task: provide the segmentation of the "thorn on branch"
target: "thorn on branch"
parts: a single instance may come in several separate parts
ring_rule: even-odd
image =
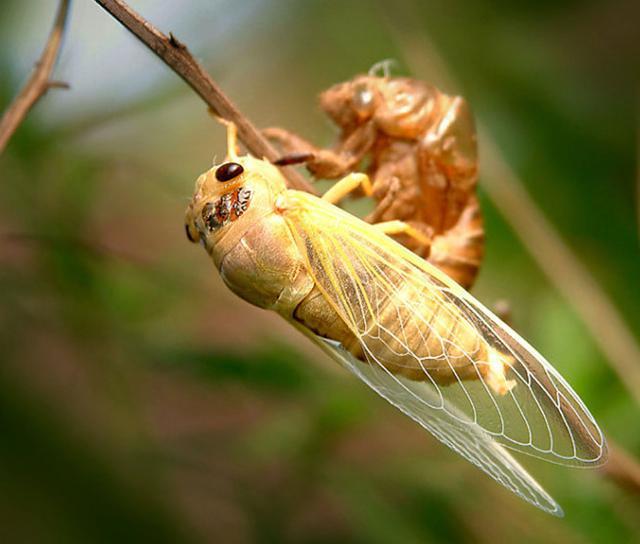
[[[62,81],[51,80],[53,81],[48,81],[46,84],[47,89],[55,88],[67,90],[71,88],[70,84],[66,82]]]
[[[186,49],[186,45],[177,39],[171,31],[169,34],[169,41],[170,45],[179,49]]]

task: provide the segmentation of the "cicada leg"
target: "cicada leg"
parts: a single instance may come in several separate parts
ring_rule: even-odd
[[[314,154],[318,152],[318,148],[303,138],[287,130],[277,127],[270,127],[262,130],[262,134],[271,141],[276,143],[281,149],[284,155],[297,154]]]
[[[217,121],[226,126],[227,134],[227,157],[232,161],[238,159],[239,150],[237,130],[237,127],[235,123],[219,116],[210,107],[209,112]]]
[[[323,194],[322,199],[333,204],[337,204],[349,194],[359,188],[363,191],[366,196],[371,196],[373,192],[373,188],[370,179],[366,174],[360,173],[351,173],[343,178],[332,186],[328,191]],[[415,240],[422,246],[428,248],[431,244],[431,238],[423,232],[406,222],[399,220],[391,220],[373,224],[373,226],[388,235],[394,235],[403,234]]]
[[[361,188],[366,196],[371,196],[373,191],[371,182],[368,176],[363,173],[351,173],[337,182],[327,191],[322,195],[322,199],[332,204],[336,204],[346,197],[350,193],[359,188]]]
[[[422,246],[425,247],[429,247],[432,241],[430,237],[408,223],[400,220],[393,220],[374,224],[373,226],[388,235],[392,235],[403,234],[412,238]]]
[[[354,170],[374,143],[375,139],[375,128],[370,122],[353,131],[350,135],[343,140],[333,149],[322,149],[315,146],[303,138],[284,129],[276,127],[266,128],[262,132],[268,139],[276,143],[283,150],[283,156],[276,162],[282,164],[299,164],[304,162],[312,175],[319,179],[337,179]]]
[[[274,164],[281,165],[300,164],[304,163],[315,178],[335,179],[345,175],[354,165],[352,160],[335,151],[318,148],[301,137],[281,128],[273,127],[264,129],[262,133],[270,140],[276,142],[283,152],[282,156],[276,160]]]

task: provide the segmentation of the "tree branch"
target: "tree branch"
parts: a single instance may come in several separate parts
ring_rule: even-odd
[[[610,440],[609,441],[609,461],[599,469],[601,473],[619,486],[637,495],[640,495],[640,465],[636,459],[629,453],[625,451],[622,447]]]
[[[165,35],[128,6],[123,0],[96,0],[96,2],[115,18],[142,42],[195,91],[216,115],[236,124],[239,137],[250,153],[258,157],[263,157],[272,162],[279,158],[279,153],[229,99],[211,77],[195,59],[184,44],[177,40],[173,34]],[[316,194],[313,187],[305,178],[292,168],[282,168],[289,187]]]
[[[58,9],[54,24],[45,47],[39,60],[36,64],[32,74],[26,84],[10,105],[0,120],[0,155],[15,131],[23,121],[30,110],[41,97],[52,87],[58,87],[69,88],[66,83],[50,81],[50,77],[59,53],[70,4],[70,0],[61,0]]]

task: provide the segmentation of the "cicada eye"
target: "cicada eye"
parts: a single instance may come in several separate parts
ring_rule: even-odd
[[[232,162],[228,162],[223,164],[216,169],[215,176],[218,181],[222,182],[226,182],[231,180],[237,177],[242,174],[244,170],[243,166],[237,163]]]
[[[354,96],[354,102],[355,106],[359,109],[365,109],[369,107],[373,101],[373,94],[371,90],[365,87],[360,87],[356,92]]]

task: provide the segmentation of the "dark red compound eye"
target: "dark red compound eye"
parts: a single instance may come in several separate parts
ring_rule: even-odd
[[[216,171],[215,174],[216,179],[221,182],[229,181],[235,178],[243,173],[244,169],[240,164],[232,162],[222,164]]]

